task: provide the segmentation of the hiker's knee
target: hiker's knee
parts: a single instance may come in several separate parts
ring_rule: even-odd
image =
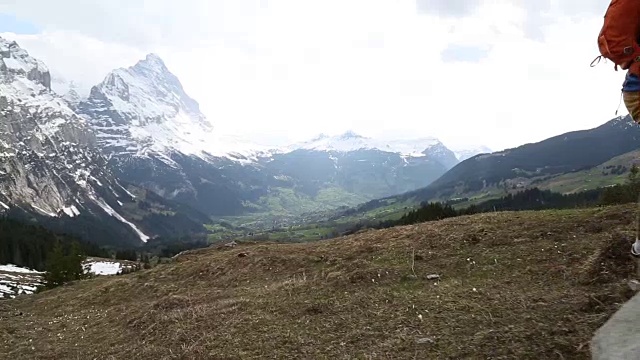
[[[633,120],[637,123],[640,123],[640,92],[636,91],[630,91],[628,92],[623,92],[623,100],[628,111]]]

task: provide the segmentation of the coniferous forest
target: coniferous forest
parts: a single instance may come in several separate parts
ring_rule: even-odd
[[[57,234],[48,230],[41,226],[26,223],[10,219],[0,218],[0,264],[12,264],[42,271],[46,268],[48,256],[53,253],[55,246],[59,244],[63,252],[70,252],[72,247],[75,247],[84,254],[91,256],[105,257],[109,257],[109,252],[94,244],[82,241],[72,236],[63,234]]]

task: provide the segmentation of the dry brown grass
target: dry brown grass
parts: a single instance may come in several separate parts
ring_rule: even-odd
[[[633,206],[624,206],[597,210],[493,213],[378,231],[370,231],[344,238],[306,244],[256,244],[200,250],[178,257],[175,262],[124,276],[92,279],[20,299],[0,302],[0,356],[13,359],[294,359],[444,359],[453,358],[504,359],[589,359],[588,343],[594,331],[631,296],[625,280],[634,274],[633,261],[628,257],[629,237],[633,235]],[[426,280],[429,274],[441,275],[440,280]],[[410,265],[415,252],[415,279]]]

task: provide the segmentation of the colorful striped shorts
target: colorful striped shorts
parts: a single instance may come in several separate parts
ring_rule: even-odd
[[[630,115],[635,122],[640,124],[640,92],[634,91],[628,92],[623,92],[623,100],[628,111]]]

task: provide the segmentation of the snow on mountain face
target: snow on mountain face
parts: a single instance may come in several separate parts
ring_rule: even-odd
[[[3,99],[2,107],[5,111],[8,106],[13,110],[17,108],[30,108],[30,115],[37,115],[39,134],[52,135],[59,130],[61,126],[65,126],[64,121],[59,120],[63,118],[71,118],[72,125],[79,126],[82,122],[68,106],[51,92],[51,78],[48,70],[44,63],[29,56],[27,52],[18,46],[17,42],[10,42],[0,37],[0,95]],[[46,119],[50,122],[45,123]]]
[[[349,131],[341,135],[335,136],[329,136],[322,134],[310,141],[291,145],[279,151],[285,153],[300,149],[311,150],[324,151],[347,152],[361,150],[377,150],[400,154],[404,156],[417,157],[424,157],[429,149],[440,144],[439,140],[432,138],[423,138],[411,140],[405,140],[383,141],[359,135],[351,131]]]
[[[209,156],[227,156],[236,144],[230,143],[213,132],[213,126],[201,112],[198,103],[186,94],[178,78],[169,71],[163,61],[156,54],[150,54],[135,65],[126,69],[120,68],[107,75],[103,82],[92,88],[88,99],[80,103],[79,110],[90,121],[97,134],[99,145],[108,154],[145,156],[152,155],[164,156],[176,152],[186,155],[193,155],[205,158]],[[253,153],[246,147],[231,155],[245,155]]]
[[[483,145],[467,145],[469,146],[457,147],[453,147],[452,149],[456,156],[460,162],[480,154],[485,154],[492,153],[491,149]]]
[[[68,103],[72,106],[77,106],[81,100],[83,98],[88,96],[88,90],[85,95],[85,90],[81,88],[73,81],[67,80],[61,76],[52,74],[51,79],[51,90],[60,96]]]
[[[286,154],[298,150],[308,150],[345,153],[361,150],[375,150],[384,152],[397,154],[404,158],[427,158],[439,162],[447,168],[451,168],[458,162],[453,152],[452,152],[436,138],[426,137],[415,139],[385,140],[371,138],[362,136],[350,131],[341,135],[335,136],[329,136],[322,134],[310,141],[294,144],[279,150],[274,151],[274,153]]]
[[[85,121],[74,112],[61,98],[51,91],[51,78],[47,67],[40,61],[32,57],[16,43],[0,38],[0,200],[0,212],[8,211],[13,207],[21,207],[48,217],[68,216],[73,217],[95,209],[104,208],[104,200],[97,194],[107,186],[115,197],[119,195],[112,188],[120,185],[105,167],[106,162],[96,148],[96,139]],[[144,241],[149,237],[141,233],[140,239]]]
[[[50,82],[51,80],[48,68],[40,61],[29,56],[25,50],[19,47],[17,43],[8,41],[0,37],[0,58],[2,58],[0,64],[0,69],[6,81],[10,80],[21,81],[23,77],[26,78],[23,85],[29,87],[31,81],[36,85],[40,85],[45,89],[49,91],[51,87]]]

